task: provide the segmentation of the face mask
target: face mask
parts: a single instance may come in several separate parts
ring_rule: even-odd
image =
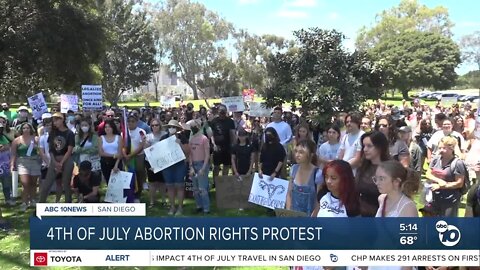
[[[177,129],[175,128],[169,128],[168,130],[170,134],[172,134],[176,133]]]
[[[82,126],[81,129],[84,133],[87,133],[89,131],[89,127],[87,126]]]
[[[69,122],[71,122],[75,120],[75,116],[67,116],[68,123]]]
[[[44,129],[44,132],[49,133],[51,129],[51,128],[49,125],[47,128],[47,125]]]
[[[192,134],[197,134],[199,132],[199,128],[197,127],[191,127],[191,130]]]
[[[23,111],[19,113],[20,117],[25,118],[28,116],[28,113]]]

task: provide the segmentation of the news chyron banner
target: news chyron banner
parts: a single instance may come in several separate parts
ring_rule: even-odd
[[[53,209],[37,209],[37,217],[30,217],[31,266],[232,266],[480,266],[480,218],[307,218],[303,217],[289,218],[194,218],[146,217],[144,204],[95,204],[65,204]],[[55,217],[53,213],[62,213],[75,212],[75,217]]]

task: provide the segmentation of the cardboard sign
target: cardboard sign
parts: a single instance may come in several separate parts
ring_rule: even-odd
[[[76,95],[71,95],[61,94],[61,113],[66,113],[70,110],[75,111],[73,112],[78,112],[78,96]]]
[[[257,173],[255,173],[248,201],[252,203],[256,204],[272,209],[276,209],[278,208],[283,209],[285,208],[288,189],[289,182],[286,180],[274,178],[271,182],[268,175],[264,175],[262,180]]]
[[[224,104],[229,112],[236,112],[245,111],[245,107],[243,99],[243,96],[236,96],[234,97],[223,97],[221,100],[222,104]]]
[[[175,97],[173,96],[161,96],[160,100],[161,106],[161,107],[165,108],[169,108],[176,107]]]
[[[28,98],[28,102],[31,109],[32,109],[32,113],[35,119],[41,119],[42,114],[48,112],[48,108],[44,98],[43,93],[37,93],[37,94],[33,96]]]
[[[2,177],[6,177],[10,175],[10,151],[2,151],[4,152],[0,152],[0,176]]]
[[[457,103],[457,97],[442,97],[441,100],[441,104],[446,107],[448,107],[452,105]]]
[[[229,209],[250,208],[253,206],[248,201],[253,180],[253,175],[248,176],[244,176],[239,179],[235,176],[225,176],[217,177],[215,182],[216,194],[216,198],[217,208],[224,209]]]
[[[80,162],[87,160],[92,164],[92,171],[100,171],[101,169],[100,157],[99,155],[95,155],[81,154],[79,158],[80,158]]]
[[[82,85],[82,95],[83,111],[90,111],[101,110],[103,106],[103,95],[102,86],[100,85]]]
[[[250,110],[249,115],[255,117],[270,117],[272,112],[272,108],[267,108],[265,103],[256,102],[252,102],[249,104]]]
[[[242,94],[244,103],[245,102],[253,102],[254,100],[256,90],[254,89],[243,89]]]
[[[133,177],[133,173],[120,171],[116,173],[112,172],[107,189],[107,192],[104,201],[114,203],[126,203],[128,197],[124,197],[124,189],[130,189],[130,185]]]
[[[170,136],[170,137],[152,145],[145,149],[145,154],[155,173],[163,170],[181,161],[186,159],[186,158],[180,146],[176,141],[176,136]]]

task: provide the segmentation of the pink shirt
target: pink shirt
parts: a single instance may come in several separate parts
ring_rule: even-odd
[[[194,161],[204,161],[205,159],[205,152],[209,153],[209,148],[210,146],[208,138],[204,135],[203,134],[199,136],[197,135],[191,138],[189,144],[191,148],[191,160]]]

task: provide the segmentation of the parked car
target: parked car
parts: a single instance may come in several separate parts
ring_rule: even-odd
[[[425,98],[429,95],[433,93],[429,91],[422,91],[420,94],[419,92],[417,97],[420,98]]]
[[[441,92],[434,92],[430,94],[426,97],[426,99],[435,100],[440,100],[442,96],[443,93]]]

